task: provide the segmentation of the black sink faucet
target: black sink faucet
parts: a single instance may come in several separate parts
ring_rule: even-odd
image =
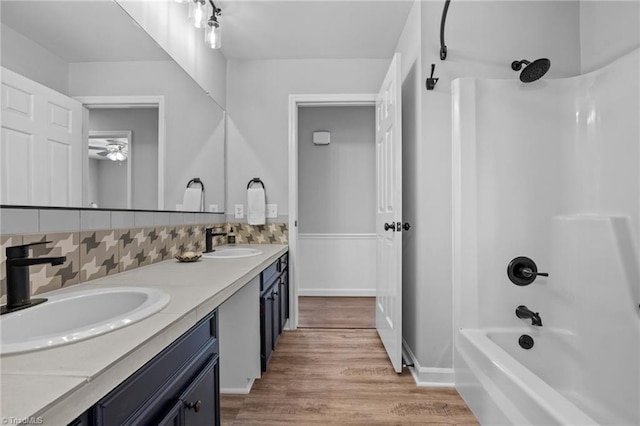
[[[531,311],[530,309],[523,305],[521,305],[516,308],[516,317],[524,319],[531,319],[533,326],[542,326],[542,321],[539,313]]]
[[[215,228],[205,228],[205,253],[209,253],[214,251],[213,246],[213,237],[218,236],[224,236],[228,234],[225,232],[213,232]]]
[[[29,248],[34,245],[46,244],[52,241],[46,241],[22,245],[6,247],[7,304],[1,307],[0,314],[4,314],[33,306],[48,300],[43,298],[35,299],[31,299],[31,294],[29,274],[29,266],[49,263],[53,265],[62,265],[66,260],[66,256],[56,257],[51,257],[29,258]]]

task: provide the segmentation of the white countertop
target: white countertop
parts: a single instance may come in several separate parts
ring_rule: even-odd
[[[264,251],[261,255],[235,259],[201,259],[197,262],[185,263],[169,260],[69,287],[49,294],[104,287],[138,286],[158,288],[168,292],[171,298],[168,305],[158,313],[124,328],[72,344],[32,352],[0,356],[0,420],[13,423],[13,419],[37,418],[38,424],[64,426],[91,406],[222,303],[287,251],[288,246],[279,244],[250,245]]]

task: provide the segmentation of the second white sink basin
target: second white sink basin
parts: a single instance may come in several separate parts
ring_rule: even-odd
[[[202,257],[207,258],[219,258],[224,259],[249,257],[259,255],[263,253],[261,250],[255,248],[247,247],[235,247],[224,246],[220,247],[216,247],[214,252],[208,253],[203,253]]]
[[[47,301],[41,304],[0,316],[0,353],[6,354],[30,351],[71,343],[121,328],[143,319],[159,311],[169,303],[170,297],[166,292],[157,289],[138,287],[121,287],[78,291],[48,296]]]

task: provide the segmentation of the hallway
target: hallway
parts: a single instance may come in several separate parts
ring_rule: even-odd
[[[327,425],[346,424],[379,425],[402,424],[449,424],[466,425],[477,424],[473,415],[455,390],[451,388],[418,388],[408,370],[399,375],[395,373],[375,329],[365,328],[301,328],[295,331],[284,331],[269,365],[269,371],[254,383],[251,393],[247,395],[221,395],[222,425],[322,424]],[[327,298],[306,298],[324,307],[335,305]],[[339,314],[326,308],[325,313],[326,318],[337,318]],[[364,323],[355,316],[352,325]],[[341,297],[341,303],[353,303]],[[365,313],[370,303],[364,302]]]

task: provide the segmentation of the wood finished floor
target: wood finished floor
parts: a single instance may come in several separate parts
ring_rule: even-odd
[[[283,424],[306,425],[316,424],[327,425],[396,425],[409,424],[474,425],[479,424],[454,388],[418,388],[407,369],[401,374],[395,373],[375,329],[300,328],[295,331],[284,331],[269,364],[269,371],[254,383],[251,393],[247,395],[221,395],[221,425],[276,425]],[[303,312],[302,306],[300,312],[302,318]]]
[[[298,297],[299,309],[299,322],[298,327],[303,328],[357,328],[370,329],[375,328],[375,297]]]

